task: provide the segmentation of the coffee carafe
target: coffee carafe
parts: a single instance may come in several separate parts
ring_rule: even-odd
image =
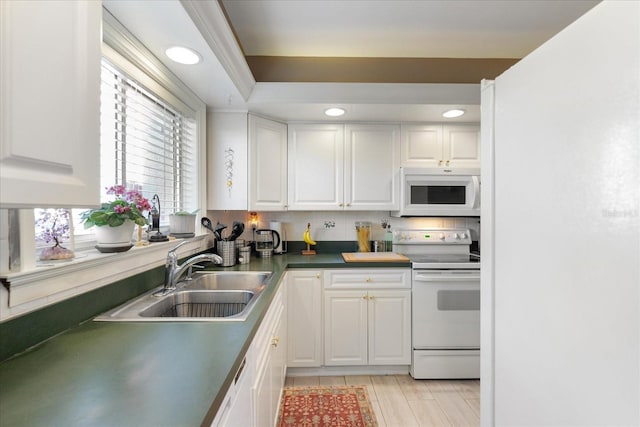
[[[256,251],[260,257],[271,257],[273,253],[274,248],[279,246],[281,241],[279,233],[277,231],[269,229],[260,229],[256,231],[255,241],[256,247]]]

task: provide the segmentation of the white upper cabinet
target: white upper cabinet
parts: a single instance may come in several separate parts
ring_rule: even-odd
[[[0,207],[94,207],[100,204],[99,185],[101,21],[102,5],[97,1],[69,1],[47,2],[0,1],[0,143]]]
[[[357,210],[391,210],[398,209],[398,179],[400,163],[399,154],[400,127],[396,125],[345,125],[345,183],[344,187],[345,195],[345,207]]]
[[[280,211],[287,209],[287,125],[282,123],[255,116],[249,114],[249,210]]]
[[[288,208],[292,210],[337,210],[341,208],[343,203],[344,163],[344,126],[336,124],[303,124],[289,126],[288,150],[289,156]]]
[[[480,125],[454,125],[430,124],[428,125],[402,125],[401,166],[406,167],[449,167],[480,168]]]
[[[216,112],[207,114],[207,209],[214,210],[247,210],[248,203],[247,194],[248,185],[247,180],[248,173],[247,156],[247,113]]]
[[[289,210],[392,210],[397,208],[398,200],[399,144],[399,126],[369,124],[359,125],[321,124],[302,124],[289,126]]]

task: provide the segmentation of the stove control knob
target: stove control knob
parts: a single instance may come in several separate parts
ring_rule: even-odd
[[[460,236],[456,233],[454,233],[452,237],[454,238],[452,239],[459,240],[460,238]]]
[[[466,233],[462,233],[460,236],[461,239],[467,239],[467,237]]]
[[[440,237],[438,238],[443,241],[447,238],[446,237],[444,233],[440,233],[438,237]]]

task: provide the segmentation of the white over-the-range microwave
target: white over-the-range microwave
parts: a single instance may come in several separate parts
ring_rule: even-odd
[[[480,170],[473,168],[466,169],[444,168],[400,168],[400,211],[391,211],[391,215],[395,217],[436,216],[480,217]]]

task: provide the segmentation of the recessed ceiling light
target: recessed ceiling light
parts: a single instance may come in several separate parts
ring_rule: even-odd
[[[183,64],[189,65],[193,65],[199,63],[201,59],[199,54],[193,50],[185,47],[176,46],[168,48],[165,52],[168,57],[174,61]]]
[[[459,109],[451,109],[442,113],[442,116],[446,118],[454,118],[459,117],[465,114],[465,110]]]
[[[344,115],[346,111],[345,109],[337,107],[332,107],[334,108],[329,108],[325,110],[325,115],[333,117],[336,117]]]

